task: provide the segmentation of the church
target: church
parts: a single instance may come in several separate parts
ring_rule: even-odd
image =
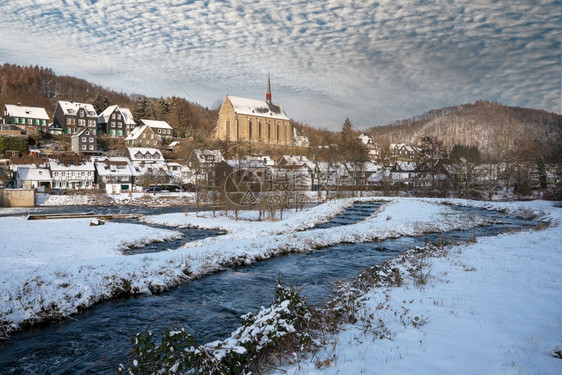
[[[235,142],[239,141],[287,146],[291,146],[293,138],[293,130],[291,125],[289,119],[280,105],[272,103],[271,98],[271,91],[270,78],[268,77],[266,100],[264,101],[227,95],[220,110],[217,122],[216,135],[216,139]]]

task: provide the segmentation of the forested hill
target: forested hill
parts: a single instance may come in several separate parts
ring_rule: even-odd
[[[128,108],[132,111],[136,120],[143,118],[159,120],[166,120],[176,130],[176,134],[205,137],[211,132],[216,123],[216,110],[212,110],[178,97],[160,98],[147,98],[143,96],[114,91],[78,78],[67,76],[58,76],[49,68],[34,66],[21,66],[5,63],[0,68],[0,109],[6,104],[20,104],[24,106],[44,107],[51,118],[58,101],[63,100],[93,104],[99,113],[108,106],[115,104]]]
[[[370,128],[366,132],[380,142],[415,144],[422,136],[430,136],[442,141],[447,149],[451,150],[454,145],[475,146],[483,153],[493,155],[510,153],[542,155],[555,160],[561,158],[562,138],[562,115],[539,110],[507,106],[492,102],[480,100],[474,103],[434,110],[407,120],[403,120],[386,126]]]

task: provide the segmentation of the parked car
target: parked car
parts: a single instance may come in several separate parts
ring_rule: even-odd
[[[162,189],[161,186],[154,186],[152,185],[144,191],[147,193],[161,192]]]
[[[185,191],[178,185],[176,184],[159,184],[155,186],[150,184],[149,188],[145,190],[145,192],[150,193],[154,193],[154,191],[159,192],[165,193],[166,192],[181,192]]]

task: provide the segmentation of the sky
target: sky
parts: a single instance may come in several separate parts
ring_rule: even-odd
[[[387,0],[204,0],[0,0],[3,23],[0,39],[0,62],[51,67],[56,74],[76,76],[114,90],[154,97],[180,96],[211,108],[229,95],[265,100],[268,73],[271,77],[273,101],[282,105],[289,117],[317,127],[339,130],[347,116],[357,130],[381,125],[420,114],[432,109],[474,102],[480,99],[496,101],[508,105],[534,108],[561,113],[561,1],[442,0],[427,1]]]

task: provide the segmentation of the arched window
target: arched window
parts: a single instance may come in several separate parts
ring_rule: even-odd
[[[251,142],[252,136],[252,124],[251,120],[248,120],[248,129],[249,139]]]
[[[230,119],[227,119],[226,122],[226,140],[230,140]]]
[[[261,121],[258,120],[258,138],[261,142],[262,136],[262,125]]]

